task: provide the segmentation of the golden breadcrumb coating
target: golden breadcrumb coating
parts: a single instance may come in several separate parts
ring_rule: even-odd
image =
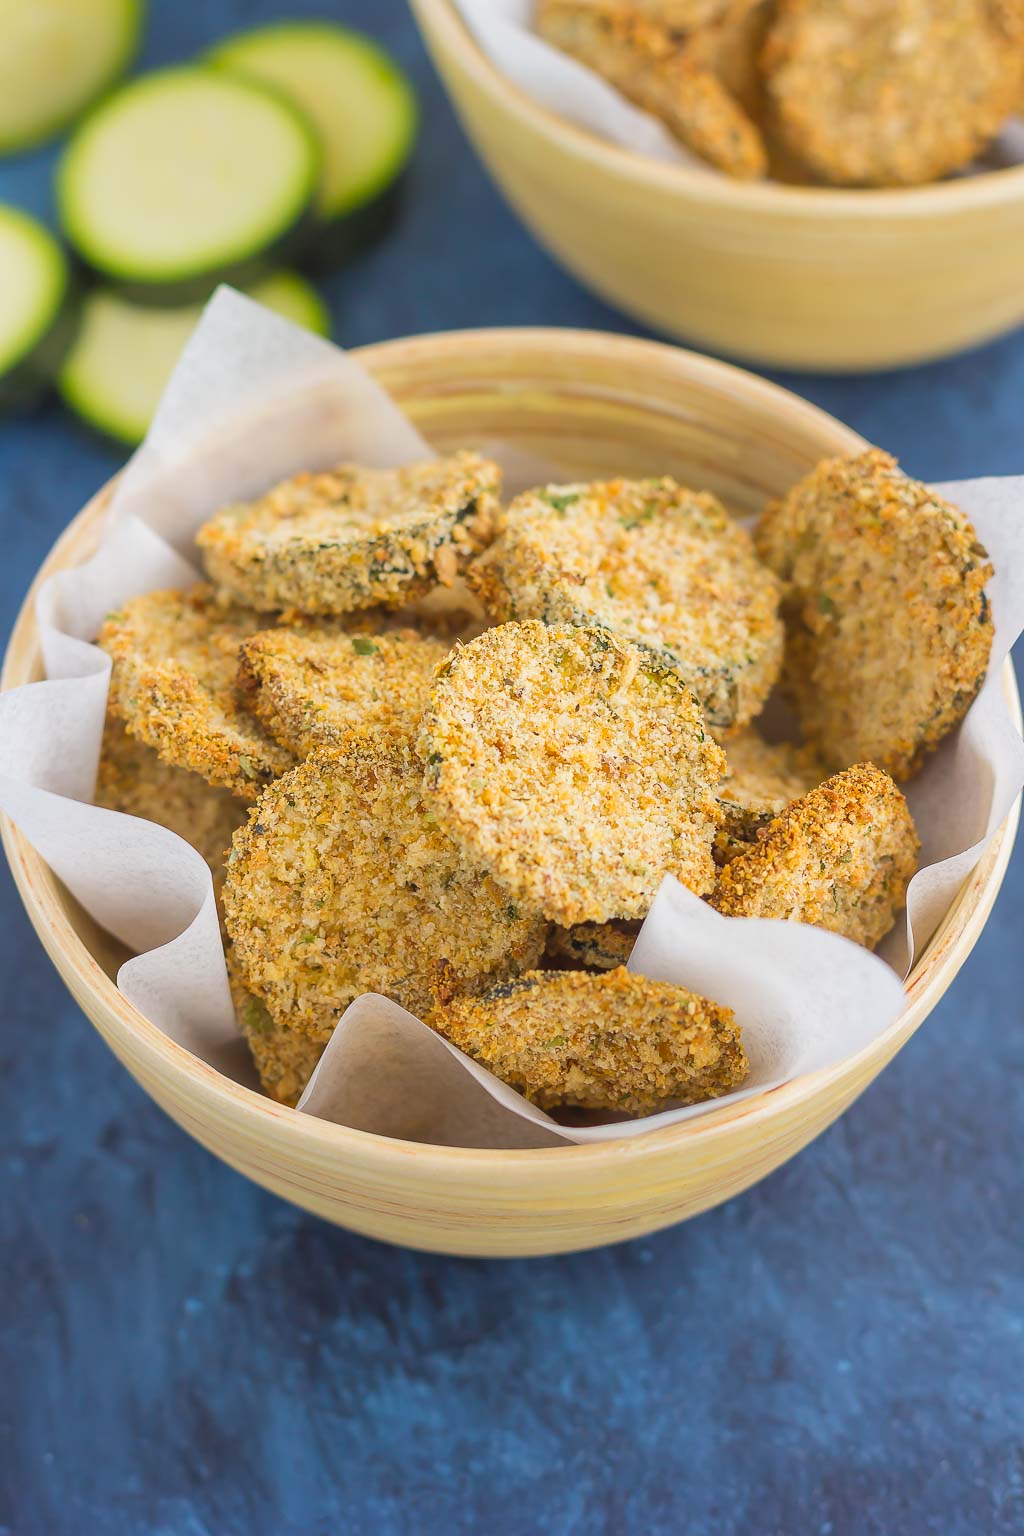
[[[738,731],[725,742],[725,776],[718,787],[718,800],[729,800],[754,811],[783,811],[789,803],[818,786],[827,774],[809,746],[799,746],[792,742],[769,743],[754,726],[745,731]]]
[[[430,973],[443,962],[464,987],[481,987],[535,965],[543,950],[547,925],[520,910],[505,890],[467,866],[422,799],[422,767],[408,747],[389,738],[352,737],[340,751],[320,749],[266,791],[235,838],[224,894],[226,922],[247,987],[265,1001],[275,1021],[316,1036],[332,1028],[346,1005],[363,992],[380,992],[421,1015],[431,1006]]]
[[[348,464],[323,473],[301,473],[279,484],[257,501],[225,507],[200,529],[197,539],[208,574],[230,597],[263,611],[293,608],[311,615],[341,614],[377,605],[398,607],[438,585],[451,585],[467,559],[488,543],[500,485],[500,472],[496,464],[469,451],[443,459],[382,472]]]
[[[292,756],[271,739],[242,705],[236,687],[239,646],[267,622],[250,610],[218,604],[209,586],[201,584],[189,590],[158,590],[130,600],[120,611],[108,614],[97,642],[111,656],[110,708],[125,724],[130,734],[154,748],[166,764],[191,770],[215,786],[227,788],[244,799],[254,799],[262,787],[291,765]]]
[[[725,776],[718,788],[718,798],[726,819],[716,838],[715,858],[719,864],[727,863],[755,842],[759,833],[790,803],[821,783],[827,777],[827,771],[811,748],[788,743],[770,744],[752,727],[731,736],[725,745],[727,761]]]
[[[552,968],[600,970],[609,970],[625,965],[628,961],[641,926],[640,922],[611,921],[606,923],[583,923],[567,929],[552,924],[545,952],[545,961],[551,963]]]
[[[931,182],[967,166],[997,133],[1013,111],[1020,80],[1020,53],[1024,43],[1024,7],[1019,0],[779,0],[776,19],[762,53],[775,119],[785,144],[822,179],[842,185],[887,187]]]
[[[905,798],[887,774],[870,763],[863,763],[834,776],[789,807],[761,834],[756,845],[723,868],[710,903],[724,915],[793,920],[822,927],[873,949],[892,927],[905,902],[907,887],[917,867],[919,841]]]
[[[760,57],[774,13],[774,0],[727,0],[716,15],[690,31],[685,43],[691,58],[714,76],[764,133],[767,102],[764,80],[760,65]],[[767,147],[771,158],[771,144]]]
[[[783,683],[797,708],[804,734],[832,769],[860,761],[872,761],[902,781],[914,774],[925,756],[963,718],[987,671],[993,634],[991,613],[984,589],[993,569],[966,515],[924,485],[904,475],[891,455],[872,450],[859,456],[824,461],[785,497],[767,508],[754,535],[762,557],[783,580],[787,641]]]
[[[200,853],[211,869],[218,906],[233,833],[246,817],[244,804],[228,791],[214,788],[198,775],[162,762],[155,750],[129,736],[120,720],[108,712],[105,726],[94,800],[97,805],[157,823],[182,837]]]
[[[268,1096],[292,1108],[297,1104],[321,1056],[332,1031],[328,1029],[315,1038],[293,1028],[276,1024],[263,1002],[248,991],[229,944],[226,951],[228,975],[237,1022],[247,1044],[262,1087]]]
[[[754,728],[749,728],[729,738],[724,747],[727,760],[725,774],[718,788],[719,797],[751,810],[779,812],[788,804],[822,782],[827,773],[810,748],[790,743],[771,744]]]
[[[537,912],[567,927],[580,922],[644,916],[665,872],[702,895],[715,881],[711,847],[720,817],[714,790],[724,765],[724,756],[707,731],[699,705],[680,679],[654,656],[601,630],[531,622],[499,626],[454,652],[439,669],[420,738],[420,753],[426,763],[426,791],[441,823],[473,863],[489,869],[526,911]]]
[[[619,968],[600,975],[580,971],[533,972],[474,998],[459,998],[438,1006],[428,1022],[455,1045],[544,1109],[563,1105],[644,1115],[675,1105],[692,1104],[727,1093],[741,1084],[750,1070],[733,1011],[672,984],[650,981]]]
[[[435,668],[449,654],[450,644],[410,629],[354,634],[342,626],[326,624],[267,629],[241,645],[239,683],[247,703],[276,740],[300,759],[319,745],[338,746],[353,730],[374,733],[391,730],[410,742],[415,738],[427,703]]]
[[[497,541],[466,575],[496,618],[601,626],[626,639],[639,641],[649,647],[693,689],[715,733],[745,723],[759,711],[777,676],[782,660],[784,632],[778,612],[780,584],[756,556],[751,538],[712,494],[691,492],[669,478],[544,487],[517,497],[503,516]]]
[[[687,47],[687,36],[623,3],[594,4],[594,0],[540,0],[535,23],[542,38],[598,73],[637,106],[661,119],[674,136],[690,151],[735,178],[749,180],[763,176],[768,163],[760,131],[711,70],[703,66]]]

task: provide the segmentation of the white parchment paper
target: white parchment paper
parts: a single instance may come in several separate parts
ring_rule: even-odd
[[[597,73],[545,42],[533,29],[536,0],[454,0],[457,7],[483,51],[503,74],[518,88],[545,109],[627,150],[693,168],[714,176],[722,173],[687,150],[656,117],[633,106]],[[975,173],[1024,164],[1024,121],[1014,120],[973,168]]]
[[[87,564],[52,578],[38,593],[37,609],[47,679],[0,696],[0,804],[85,908],[133,953],[117,974],[123,995],[167,1034],[220,1071],[250,1081],[232,1013],[209,871],[199,854],[167,829],[91,805],[104,717],[110,662],[91,642],[105,614],[140,592],[194,581],[194,532],[220,504],[255,493],[297,468],[323,468],[349,458],[382,468],[428,456],[430,449],[382,389],[345,353],[224,288],[212,300],[169,386],[149,435],[118,483],[98,552]],[[1000,664],[1024,619],[1024,479],[974,481],[942,488],[968,510],[999,572],[990,589],[997,639],[988,680],[965,720],[907,792],[924,843],[923,866],[911,887],[906,934],[890,937],[886,961],[824,931],[798,925],[722,918],[672,880],[666,880],[640,935],[630,966],[651,977],[681,982],[736,1009],[752,1064],[742,1097],[824,1067],[861,1050],[896,1017],[903,1003],[902,977],[910,958],[926,941],[1024,785],[1024,749],[1001,694]],[[347,1009],[300,1106],[301,1111],[384,1134],[454,1145],[528,1147],[627,1136],[710,1112],[714,1103],[612,1125],[559,1126],[388,999],[366,995]],[[506,465],[512,491],[532,482],[532,466],[510,450]],[[487,446],[501,460],[502,444]]]

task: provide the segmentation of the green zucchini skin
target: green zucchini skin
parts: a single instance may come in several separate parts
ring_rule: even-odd
[[[168,67],[134,79],[102,100],[85,117],[67,146],[56,175],[56,199],[62,225],[81,271],[131,302],[164,308],[204,301],[221,282],[245,287],[294,262],[316,225],[314,205],[322,160],[321,146],[308,119],[287,95],[252,78],[235,76],[201,63]],[[103,183],[122,160],[129,182],[144,180],[146,157],[135,150],[131,132],[152,136],[156,161],[173,161],[180,125],[186,122],[193,93],[201,115],[220,114],[229,122],[234,111],[234,136],[243,138],[249,111],[259,132],[280,144],[291,169],[279,172],[250,231],[230,225],[212,237],[202,218],[202,198],[214,198],[209,207],[226,206],[216,193],[216,182],[200,183],[198,208],[188,207],[197,227],[193,253],[181,240],[165,260],[143,234],[143,222],[132,229],[131,216],[103,219]],[[111,233],[121,223],[126,246],[119,249]],[[227,165],[236,147],[227,131]],[[190,229],[183,210],[177,228]],[[196,154],[194,139],[187,153]]]
[[[320,226],[312,209],[307,208],[291,227],[270,245],[248,258],[216,268],[211,272],[172,282],[142,282],[111,276],[77,256],[79,267],[90,283],[99,282],[112,289],[127,301],[148,307],[161,308],[185,306],[204,303],[222,283],[243,290],[261,281],[281,268],[299,265],[309,267],[304,255],[319,237]]]
[[[83,299],[78,337],[66,355],[56,382],[62,400],[93,436],[122,450],[135,447],[145,435],[154,409],[175,363],[201,313],[200,305],[168,307],[159,312],[154,305],[131,305],[118,290],[93,289]],[[319,294],[307,279],[292,271],[279,270],[250,289],[249,296],[279,315],[320,335],[330,334],[330,315]]]
[[[404,168],[397,178],[373,199],[347,214],[326,222],[312,214],[306,229],[298,235],[299,244],[294,260],[310,273],[321,276],[348,264],[387,236],[399,221],[408,185],[408,170]]]
[[[55,102],[52,111],[21,130],[0,131],[0,159],[34,150],[57,137],[72,125],[114,86],[130,68],[140,48],[146,11],[145,0],[120,0],[120,24],[117,45],[112,51],[104,72],[95,76],[88,91],[78,91],[62,102]],[[39,0],[21,0],[27,10]]]
[[[277,22],[238,33],[215,46],[205,58],[214,67],[267,84],[291,98],[298,109],[309,116],[324,143],[324,177],[303,245],[295,259],[310,271],[324,272],[347,263],[389,232],[400,211],[419,124],[419,107],[411,84],[396,61],[371,38],[327,20]],[[363,155],[360,170],[346,188],[333,148],[344,139],[344,117],[333,116],[324,105],[332,96],[303,74],[303,61],[315,57],[321,87],[328,75],[337,69],[340,87],[355,74],[389,118],[389,131],[376,168]]]
[[[77,334],[80,312],[80,285],[66,251],[47,228],[19,209],[0,204],[0,222],[15,234],[15,239],[47,275],[49,291],[41,298],[33,327],[21,336],[0,364],[0,413],[28,410],[37,403],[54,379]],[[22,294],[22,312],[26,310],[29,300]]]
[[[0,414],[28,411],[38,404],[53,383],[76,338],[80,322],[80,286],[70,274],[63,300],[50,326],[20,363],[0,377]]]

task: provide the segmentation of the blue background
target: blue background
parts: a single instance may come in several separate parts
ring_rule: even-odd
[[[1024,1530],[1024,1291],[1020,1245],[1024,858],[1016,858],[994,916],[955,986],[913,1042],[845,1118],[795,1161],[729,1206],[655,1238],[573,1258],[511,1263],[463,1262],[393,1250],[328,1227],[251,1186],[199,1149],[141,1094],[76,1009],[33,935],[5,870],[0,877],[0,970],[6,993],[0,1048],[0,1345],[0,1533],[4,1536],[285,1536],[292,1532],[595,1536],[625,1532],[733,1536],[980,1536]],[[520,322],[634,330],[554,267],[500,202],[459,132],[400,0],[295,6],[361,24],[395,49],[421,89],[424,132],[398,234],[328,286],[337,337],[350,345],[425,330]],[[781,379],[901,456],[908,470],[937,479],[1024,471],[1024,333],[948,364],[874,379]],[[0,623],[6,632],[31,576],[62,526],[118,462],[53,406],[0,428]],[[290,10],[249,0],[155,1],[144,62],[181,59],[228,29]],[[46,209],[50,154],[0,165],[0,198]]]

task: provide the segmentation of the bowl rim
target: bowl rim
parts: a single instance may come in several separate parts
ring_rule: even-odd
[[[747,1125],[787,1113],[853,1073],[858,1063],[877,1055],[879,1072],[937,1003],[974,947],[997,897],[1012,852],[1021,809],[1020,796],[976,867],[963,883],[944,920],[918,960],[906,989],[907,1001],[897,1018],[863,1050],[829,1067],[734,1103],[726,1101],[702,1117],[637,1136],[581,1145],[567,1142],[551,1148],[501,1149],[451,1147],[392,1138],[302,1114],[228,1078],[171,1039],[124,998],[73,927],[53,872],[7,815],[0,812],[0,831],[12,874],[32,924],[74,998],[92,993],[125,1036],[136,1036],[147,1053],[160,1058],[169,1075],[221,1105],[225,1118],[246,1119],[255,1133],[274,1122],[307,1148],[343,1157],[347,1149],[382,1166],[417,1158],[420,1166],[450,1174],[468,1166],[513,1184],[525,1166],[538,1170],[542,1159],[641,1159],[697,1139],[710,1146],[729,1134],[740,1119]],[[748,398],[777,402],[844,435],[856,452],[866,441],[829,414],[789,391],[741,368],[671,344],[609,333],[558,328],[501,327],[401,337],[351,351],[372,372],[383,372],[399,358],[435,357],[439,348],[486,357],[496,345],[510,342],[540,358],[614,351],[641,361],[644,354],[673,354],[700,386],[721,391],[741,380]],[[97,491],[52,543],[24,599],[9,638],[0,673],[0,693],[31,681],[39,660],[39,640],[33,601],[40,585],[53,572],[79,562],[63,557],[85,528],[99,523],[116,475]],[[1022,730],[1021,705],[1011,658],[1007,658],[1002,673],[1003,688],[1017,729]]]
[[[525,126],[534,126],[567,153],[641,183],[662,194],[686,192],[698,201],[748,212],[785,212],[796,216],[862,219],[903,217],[912,219],[945,213],[974,211],[1024,199],[1024,163],[915,187],[871,189],[818,186],[803,187],[773,181],[749,182],[657,159],[606,141],[542,106],[509,79],[483,50],[451,0],[410,0],[411,8],[425,28],[431,28],[481,89],[501,98],[503,106]]]

